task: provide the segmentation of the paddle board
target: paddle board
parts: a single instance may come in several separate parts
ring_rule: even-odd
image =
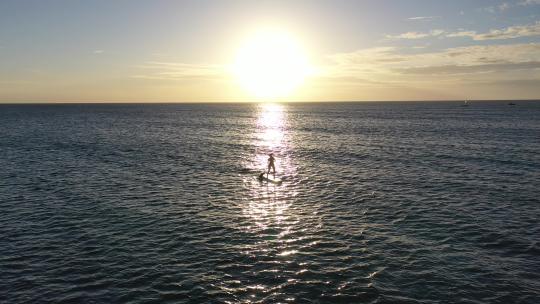
[[[265,181],[273,183],[278,184],[282,183],[282,180],[278,178],[270,177],[264,177],[263,180],[265,180]]]
[[[264,175],[261,181],[262,182],[267,182],[275,184],[280,184],[282,183],[282,179],[271,176],[273,175],[266,176],[268,175]]]

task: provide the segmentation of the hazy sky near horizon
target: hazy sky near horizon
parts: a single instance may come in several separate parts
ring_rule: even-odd
[[[243,41],[258,28],[277,28],[290,34],[302,47],[314,71],[303,84],[282,100],[322,101],[367,100],[540,99],[540,0],[495,1],[479,0],[438,1],[434,0],[312,1],[218,1],[60,0],[1,0],[0,5],[0,102],[177,102],[250,101],[254,97],[241,88],[228,70]]]

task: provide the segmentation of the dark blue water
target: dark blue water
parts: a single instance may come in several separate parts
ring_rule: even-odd
[[[259,105],[255,104],[197,105],[0,105],[0,303],[532,303],[540,303],[540,102],[520,102],[512,107],[503,102],[477,102],[461,108],[460,103],[380,103]],[[256,176],[265,166],[268,152],[276,154],[277,177],[284,179],[281,185],[257,182]]]

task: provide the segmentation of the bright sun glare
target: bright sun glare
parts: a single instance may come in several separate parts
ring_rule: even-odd
[[[305,54],[300,46],[291,36],[286,33],[277,31],[264,31],[258,33],[246,41],[240,49],[237,54],[236,60],[233,67],[233,71],[242,87],[258,98],[268,98],[270,99],[289,96],[299,85],[301,85],[310,72],[310,68]]]

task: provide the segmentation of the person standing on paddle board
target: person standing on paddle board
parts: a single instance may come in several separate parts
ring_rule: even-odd
[[[269,155],[268,162],[267,176],[270,172],[271,167],[273,171],[274,176],[275,174],[275,163],[274,165],[275,159],[272,153],[270,153]]]

